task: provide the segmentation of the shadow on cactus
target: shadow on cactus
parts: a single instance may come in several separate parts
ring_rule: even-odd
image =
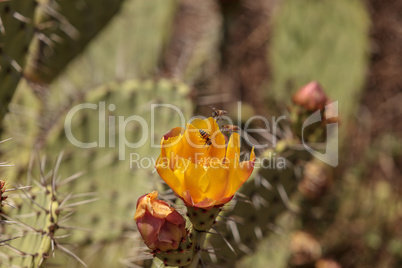
[[[0,126],[7,111],[8,104],[10,103],[17,86],[21,78],[23,77],[22,73],[25,65],[30,43],[34,35],[34,14],[36,5],[36,1],[32,0],[26,1],[0,1],[0,88],[2,89],[0,92]]]

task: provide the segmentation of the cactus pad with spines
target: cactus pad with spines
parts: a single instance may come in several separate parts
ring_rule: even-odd
[[[298,208],[290,202],[292,196],[297,192],[298,178],[294,165],[300,160],[309,158],[308,154],[294,151],[290,145],[285,147],[283,152],[277,152],[278,158],[282,155],[287,155],[287,160],[294,162],[291,167],[287,167],[284,169],[276,169],[260,168],[252,180],[248,181],[239,191],[246,199],[240,198],[235,202],[233,207],[226,211],[224,206],[223,211],[224,220],[219,221],[215,227],[217,231],[223,238],[216,236],[212,236],[208,239],[207,244],[213,247],[216,255],[218,264],[225,267],[234,267],[236,261],[245,255],[249,255],[255,252],[260,241],[272,232],[271,228],[282,214],[291,211],[297,211]],[[263,153],[261,157],[267,154]],[[271,149],[267,150],[272,153]]]
[[[189,90],[186,85],[177,81],[163,79],[151,80],[131,80],[120,83],[114,82],[88,92],[86,96],[71,104],[70,108],[79,107],[75,105],[92,104],[97,109],[85,108],[76,111],[71,118],[71,133],[76,140],[83,143],[98,142],[94,148],[78,148],[67,139],[65,129],[65,116],[72,109],[65,109],[64,113],[46,133],[39,133],[37,139],[49,156],[57,154],[57,152],[64,151],[64,161],[59,172],[63,174],[73,171],[82,171],[86,173],[77,185],[71,182],[70,186],[86,191],[95,192],[99,195],[100,201],[90,205],[82,211],[78,211],[79,222],[86,222],[90,227],[97,226],[89,236],[102,240],[118,236],[124,229],[123,225],[132,224],[129,220],[135,208],[136,196],[144,192],[152,186],[152,178],[157,178],[154,168],[154,162],[159,154],[160,138],[174,126],[180,125],[184,127],[186,122],[181,120],[180,114],[172,108],[159,106],[155,108],[152,115],[152,105],[165,104],[176,104],[178,109],[184,114],[183,120],[188,119],[192,109],[191,102],[187,97]],[[125,138],[131,143],[139,142],[143,136],[145,143],[138,148],[131,148],[123,143]],[[11,159],[17,159],[20,150],[30,150],[30,146],[14,150],[15,156]],[[23,168],[29,164],[15,161],[17,166]],[[137,121],[133,121],[123,126],[131,115]],[[130,170],[130,153],[133,164]],[[110,133],[116,134],[114,138]]]
[[[12,133],[12,130],[21,130],[20,125],[24,125],[26,120],[25,115],[20,118],[14,113],[12,119],[7,125],[13,127],[7,128],[8,136],[13,136],[14,147],[4,155],[14,163],[22,175],[28,164],[28,157],[21,158],[22,154],[27,155],[31,153],[33,143],[51,159],[61,151],[64,152],[63,165],[60,166],[59,174],[71,174],[71,172],[84,172],[79,182],[73,181],[66,186],[66,192],[91,192],[93,196],[99,200],[84,207],[78,207],[75,216],[70,219],[71,225],[82,226],[91,231],[78,233],[70,237],[70,241],[83,242],[109,243],[123,237],[124,231],[132,229],[132,216],[135,210],[135,201],[145,192],[149,192],[156,182],[161,183],[153,166],[160,152],[160,139],[174,126],[184,126],[191,114],[192,108],[188,86],[176,80],[160,79],[132,80],[120,82],[113,82],[88,91],[70,103],[64,103],[58,107],[50,106],[36,115],[34,127],[27,133]],[[95,148],[81,148],[75,145],[67,138],[65,128],[66,116],[70,111],[71,133],[76,140],[83,143],[97,142]],[[113,260],[102,260],[103,264],[107,263],[113,265],[124,257],[124,250],[112,250],[116,252],[120,252],[120,256],[112,256]],[[135,149],[123,144],[126,140],[132,144],[140,141],[144,136],[144,144]],[[34,135],[33,142],[27,144],[21,141],[30,135]],[[50,119],[41,113],[58,115]],[[183,112],[183,119],[178,111]],[[130,153],[132,164],[130,169]],[[134,121],[128,122],[131,117]]]
[[[172,250],[165,252],[153,252],[153,255],[161,260],[165,266],[184,266],[190,264],[193,258],[195,244],[190,241],[192,240],[188,239],[182,242],[181,242],[177,250]]]
[[[38,3],[39,14],[36,20],[37,27],[39,31],[34,40],[29,62],[24,72],[27,77],[35,82],[44,83],[50,83],[65,67],[73,58],[83,51],[86,46],[110,20],[119,10],[123,0],[104,0],[100,1],[94,0],[75,1],[57,0],[45,0]]]
[[[6,189],[5,185],[5,181],[1,180],[0,181],[0,214],[2,211],[2,207],[4,206],[3,201],[7,199],[7,196],[5,194]]]
[[[70,251],[60,244],[56,235],[65,234],[64,228],[66,223],[62,221],[68,210],[70,199],[73,195],[68,196],[58,193],[59,182],[57,178],[57,166],[61,163],[58,163],[51,176],[46,176],[42,170],[40,180],[34,182],[35,186],[22,187],[15,189],[14,193],[10,197],[10,206],[7,206],[7,210],[0,215],[5,221],[4,231],[0,247],[0,263],[6,267],[42,267],[44,261],[49,258],[53,258],[54,250],[60,249],[70,255]]]
[[[72,143],[66,136],[65,127],[65,117],[61,117],[59,121],[47,135],[45,146],[46,150],[51,154],[63,149],[67,158],[61,172],[67,171],[67,169],[86,172],[79,184],[73,186],[86,191],[95,192],[101,200],[89,205],[77,214],[79,221],[86,223],[92,230],[87,239],[106,240],[118,237],[127,225],[131,225],[130,216],[135,209],[136,196],[149,190],[157,177],[154,168],[154,162],[159,154],[160,138],[175,125],[185,126],[185,121],[181,120],[180,114],[172,108],[159,106],[165,104],[170,105],[175,104],[184,115],[184,119],[188,118],[191,111],[191,104],[187,96],[189,92],[187,85],[174,81],[165,79],[151,80],[131,80],[120,83],[113,82],[89,92],[83,99],[73,104],[71,108],[84,104],[90,104],[95,107],[78,110],[71,116],[71,133],[76,140],[83,143],[98,143],[92,148],[80,148]],[[138,146],[133,145],[138,142]]]
[[[210,209],[205,209],[194,207],[187,207],[188,212],[187,215],[190,220],[192,224],[194,229],[198,231],[208,231],[212,226],[215,222],[215,220],[222,208],[214,207]]]
[[[33,19],[36,5],[36,1],[32,0],[20,1],[14,1],[0,1],[0,89],[0,125],[2,122],[5,114],[6,114],[8,105],[10,102],[18,84],[22,76],[22,72],[25,65],[30,43],[34,33],[34,26]]]

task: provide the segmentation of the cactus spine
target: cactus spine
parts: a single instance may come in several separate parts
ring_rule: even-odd
[[[60,163],[61,156],[51,176],[42,175],[40,180],[35,181],[35,186],[21,187],[15,190],[15,194],[10,196],[10,207],[0,215],[5,219],[4,234],[5,239],[2,241],[0,249],[1,255],[1,263],[8,267],[41,267],[46,260],[53,257],[54,252],[57,248],[63,252],[76,256],[58,242],[58,235],[67,233],[61,229],[66,229],[64,222],[67,211],[76,205],[71,205],[70,200],[74,195],[66,196],[58,193],[59,182],[57,176],[57,168]],[[45,174],[43,169],[40,174]]]
[[[22,75],[23,69],[25,65],[30,42],[34,34],[34,25],[33,21],[36,5],[36,1],[30,0],[25,1],[1,1],[0,4],[0,88],[2,89],[0,92],[0,126],[7,111],[8,105],[11,101],[14,93]]]

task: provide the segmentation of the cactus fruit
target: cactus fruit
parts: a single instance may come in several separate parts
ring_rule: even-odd
[[[207,231],[216,223],[216,219],[218,215],[222,210],[220,207],[214,207],[210,209],[206,209],[194,207],[187,207],[188,213],[187,211],[187,215],[190,220],[192,224],[192,227],[198,231]]]

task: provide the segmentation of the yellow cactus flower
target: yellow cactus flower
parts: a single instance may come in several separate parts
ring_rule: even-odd
[[[230,201],[233,197],[235,193],[249,177],[253,171],[255,158],[254,150],[252,150],[249,161],[240,162],[240,137],[237,133],[233,133],[230,138],[228,144],[226,137],[222,134],[216,121],[212,118],[204,119],[194,119],[191,124],[187,124],[187,128],[185,130],[179,127],[173,129],[162,138],[161,145],[161,154],[156,163],[156,168],[159,174],[162,178],[183,201],[189,206],[208,209],[213,207],[222,205]]]

